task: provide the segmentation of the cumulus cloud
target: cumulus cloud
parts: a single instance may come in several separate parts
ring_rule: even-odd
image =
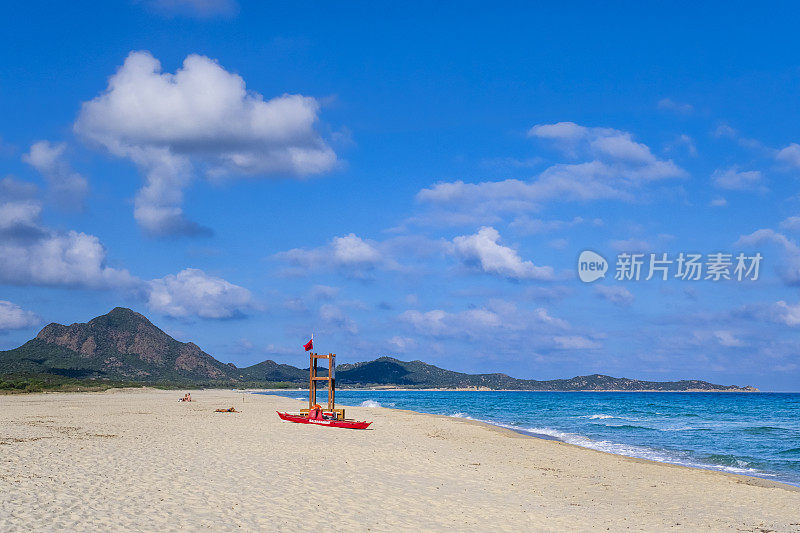
[[[231,318],[245,313],[254,306],[252,294],[247,289],[233,284],[221,278],[211,276],[199,269],[187,268],[175,275],[170,275],[149,281],[147,285],[149,307],[155,311],[173,317],[197,316],[202,318],[217,319]]]
[[[611,285],[599,285],[595,287],[595,293],[600,297],[611,302],[616,305],[622,307],[626,307],[632,304],[634,300],[634,295],[627,289],[623,287]]]
[[[778,246],[782,251],[782,263],[778,268],[778,273],[785,284],[792,286],[800,285],[800,246],[786,236],[771,229],[760,229],[748,235],[741,236],[734,245],[749,247],[757,247],[766,244],[772,244]]]
[[[29,152],[23,156],[23,160],[44,176],[48,183],[48,191],[51,197],[57,205],[70,209],[83,208],[85,199],[88,189],[88,183],[85,177],[71,169],[64,157],[64,153],[66,149],[66,143],[58,143],[54,144],[47,141],[39,141],[32,145]]]
[[[796,232],[800,232],[800,216],[790,216],[784,220],[780,223],[780,227],[789,231]]]
[[[667,151],[674,151],[680,148],[686,151],[689,156],[696,157],[698,153],[695,143],[692,137],[686,134],[679,134],[672,142],[668,143],[665,147]]]
[[[30,311],[26,311],[17,305],[8,301],[0,300],[0,332],[9,330],[20,329],[38,326],[42,321],[38,315]]]
[[[410,310],[399,315],[401,320],[411,325],[421,333],[434,336],[459,336],[464,335],[471,336],[484,330],[498,328],[502,323],[500,318],[495,312],[485,309],[474,309],[453,313],[437,309],[425,312]]]
[[[358,334],[359,330],[357,325],[351,318],[347,316],[341,308],[331,304],[323,304],[319,310],[319,315],[323,323],[354,335]]]
[[[716,186],[724,189],[735,190],[766,190],[763,184],[763,174],[759,171],[739,171],[736,166],[725,169],[716,169],[712,175],[712,180]]]
[[[552,338],[558,348],[569,350],[596,349],[602,347],[601,343],[583,336],[577,335],[572,335],[568,336],[556,336]]]
[[[791,144],[779,150],[775,156],[777,161],[791,168],[800,168],[800,146],[796,143],[791,143]]]
[[[455,312],[450,312],[440,309],[426,311],[412,310],[405,311],[398,316],[399,321],[412,329],[417,333],[428,337],[441,338],[499,340],[504,343],[517,339],[521,336],[526,336],[526,343],[552,347],[552,335],[562,335],[570,329],[570,325],[564,320],[551,316],[545,308],[530,310],[519,309],[514,303],[497,300],[490,302],[488,306]]]
[[[189,55],[175,73],[162,72],[161,63],[148,52],[131,52],[117,72],[110,77],[107,89],[93,100],[84,103],[74,126],[75,131],[89,141],[104,146],[114,155],[131,159],[145,175],[145,186],[136,194],[134,215],[137,221],[146,231],[159,235],[200,233],[204,229],[187,219],[181,206],[183,193],[197,170],[214,180],[233,175],[270,176],[301,176],[329,171],[336,163],[336,155],[315,129],[320,105],[313,97],[286,94],[267,100],[260,94],[247,90],[244,80],[238,75],[227,71],[215,61],[205,56]]]
[[[316,248],[309,249],[297,248],[275,254],[275,258],[290,265],[302,273],[321,268],[333,267],[350,277],[363,279],[368,277],[375,268],[382,265],[391,267],[392,263],[379,248],[377,243],[360,238],[351,232],[350,234],[334,238],[326,245]]]
[[[529,279],[546,280],[553,279],[554,275],[553,268],[548,266],[537,266],[532,262],[521,259],[516,250],[499,244],[500,235],[498,231],[492,227],[483,227],[476,234],[456,237],[452,240],[454,254],[468,267],[475,268],[487,273],[515,280]]]
[[[695,110],[691,104],[677,102],[669,98],[663,98],[657,102],[657,106],[659,110],[671,111],[680,114],[690,114]]]
[[[474,220],[490,220],[502,212],[522,212],[535,209],[543,203],[553,201],[576,201],[613,200],[632,201],[640,197],[644,186],[667,179],[686,177],[686,172],[671,161],[657,158],[646,145],[635,141],[630,133],[610,128],[591,128],[568,122],[533,126],[528,133],[530,137],[548,141],[570,158],[586,158],[583,162],[552,165],[530,180],[511,179],[476,183],[466,183],[462,181],[440,182],[417,193],[417,202],[435,207],[445,208],[449,215],[441,221],[460,220],[467,214]],[[437,221],[436,216],[419,219]],[[455,217],[460,213],[462,218]]]
[[[727,347],[739,347],[744,346],[744,343],[734,335],[732,331],[726,330],[717,330],[713,332],[715,340],[722,346]]]
[[[728,203],[726,199],[722,197],[715,197],[710,201],[709,205],[713,207],[724,207],[728,205]]]
[[[340,291],[340,288],[323,285],[314,285],[310,291],[310,295],[312,299],[321,300],[331,300],[335,298]]]
[[[405,352],[409,350],[413,350],[417,348],[418,344],[416,340],[412,338],[408,337],[394,336],[387,342],[392,346],[394,350],[401,352]]]
[[[784,301],[778,301],[774,307],[779,321],[789,326],[793,327],[800,326],[800,303],[792,305]]]
[[[9,178],[0,181],[0,283],[23,285],[66,286],[78,286],[92,288],[105,288],[131,285],[136,281],[127,271],[108,267],[106,259],[106,250],[97,237],[82,232],[72,231],[62,232],[44,226],[40,221],[41,205],[35,196],[35,188],[26,183]]]

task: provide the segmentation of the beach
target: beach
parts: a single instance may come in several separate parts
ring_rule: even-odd
[[[800,531],[800,489],[768,480],[628,458],[525,435],[474,421],[383,408],[347,407],[348,418],[374,421],[369,430],[355,431],[279,421],[275,411],[297,411],[305,402],[279,397],[218,390],[193,390],[191,404],[176,401],[185,392],[144,389],[113,389],[106,392],[0,395],[0,531],[106,530],[163,531],[294,531],[312,528],[339,531],[455,530],[463,531],[510,530],[561,531],[611,530]],[[233,407],[240,413],[216,413],[213,409]]]

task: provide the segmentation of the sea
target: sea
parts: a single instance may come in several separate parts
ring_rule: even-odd
[[[669,463],[759,477],[800,486],[800,393],[710,393],[473,391],[373,390],[338,390],[336,394],[337,405],[369,407],[387,407],[481,421],[538,437],[552,439],[605,452]],[[307,392],[300,390],[282,390],[263,392],[307,401]]]

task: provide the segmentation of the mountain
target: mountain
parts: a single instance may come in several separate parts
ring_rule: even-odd
[[[746,391],[758,390],[751,387],[725,386],[698,380],[691,380],[660,382],[620,378],[597,374],[566,379],[548,380],[543,381],[519,379],[501,373],[483,374],[467,374],[447,370],[419,361],[404,362],[390,357],[382,357],[373,361],[353,364],[337,365],[336,383],[358,386],[397,385],[418,388],[476,388],[546,391],[638,390],[659,391],[715,390],[722,391]]]
[[[129,309],[119,307],[86,323],[77,323],[68,326],[52,323],[44,327],[35,338],[18,348],[0,353],[0,374],[51,374],[73,378],[104,379],[154,382],[163,381],[203,381],[233,379],[236,375],[235,367],[221,363],[194,344],[177,341],[155,326],[144,316]]]
[[[309,375],[309,369],[300,369],[290,365],[277,363],[271,360],[267,360],[239,370],[243,379],[258,382],[281,382],[308,383]],[[318,372],[318,376],[327,375],[327,373]]]
[[[222,363],[192,343],[179,342],[151,323],[146,317],[129,309],[117,307],[105,315],[97,317],[86,323],[76,323],[68,326],[54,323],[45,326],[34,339],[15,349],[0,352],[0,377],[11,383],[11,377],[62,378],[96,382],[113,382],[210,386],[269,386],[277,383],[308,384],[308,370],[269,360],[244,368]],[[684,391],[691,390],[742,391],[758,390],[751,387],[723,386],[697,380],[658,382],[619,378],[596,374],[565,379],[540,381],[513,378],[505,374],[468,374],[447,370],[419,361],[404,362],[390,357],[381,357],[373,361],[338,365],[336,371],[336,384],[347,386],[395,386],[413,388],[474,388],[551,391],[618,390]]]

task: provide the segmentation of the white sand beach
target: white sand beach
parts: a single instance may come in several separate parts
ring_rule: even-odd
[[[176,402],[183,392],[138,389],[88,393],[64,393],[0,396],[0,531],[297,531],[318,528],[322,531],[394,531],[417,530],[502,531],[674,530],[697,531],[800,531],[800,490],[760,479],[631,459],[531,437],[471,421],[379,408],[348,408],[348,417],[375,421],[369,430],[359,431],[294,424],[277,419],[276,410],[298,410],[304,402],[277,397],[222,391],[192,391],[193,403]],[[233,406],[241,413],[215,413],[213,409]]]

